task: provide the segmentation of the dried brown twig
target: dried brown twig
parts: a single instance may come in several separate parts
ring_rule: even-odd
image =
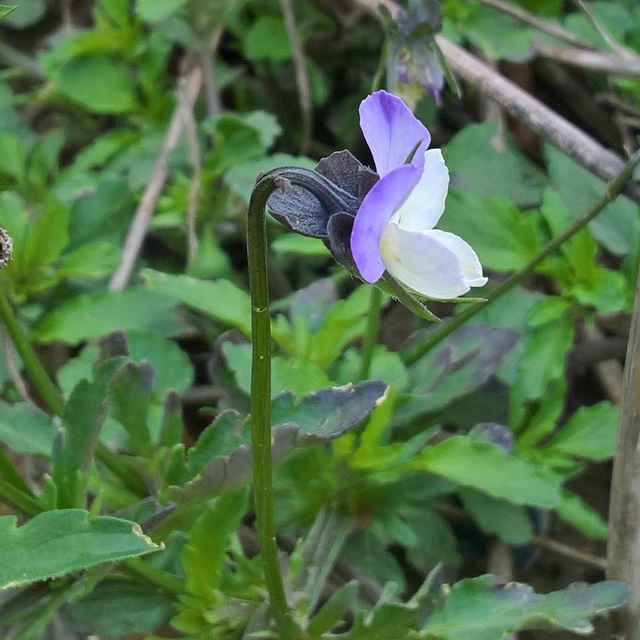
[[[157,159],[152,177],[139,204],[131,224],[125,241],[121,263],[113,276],[109,285],[110,290],[121,291],[127,286],[159,197],[167,179],[169,170],[168,158],[171,151],[175,149],[181,138],[185,128],[185,120],[181,101],[179,100],[167,131],[162,149]],[[202,86],[202,73],[200,67],[196,66],[187,75],[184,80],[184,92],[189,104],[193,106]]]

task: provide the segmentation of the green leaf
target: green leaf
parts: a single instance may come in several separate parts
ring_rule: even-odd
[[[18,403],[13,405],[0,401],[0,440],[14,451],[23,454],[34,454],[49,458],[51,454],[54,440],[55,428],[52,418],[34,405],[25,403]]]
[[[507,329],[492,329],[486,324],[476,323],[461,327],[445,342],[418,360],[409,370],[408,393],[402,397],[403,402],[394,416],[394,422],[403,423],[411,420],[427,412],[434,412],[442,409],[455,400],[481,387],[502,365],[507,355],[517,342],[519,335],[518,331]],[[429,332],[418,334],[415,340],[418,344]]]
[[[574,328],[572,319],[566,315],[558,317],[557,321],[548,323],[538,328],[526,345],[519,367],[519,377],[516,383],[525,399],[532,399],[540,398],[546,393],[549,383],[563,377],[566,353],[573,343],[574,333]]]
[[[502,500],[497,499],[468,487],[458,489],[458,493],[466,509],[470,511],[476,521],[484,532],[497,535],[507,543],[515,545],[524,545],[533,535],[533,531],[531,521],[524,507]]]
[[[101,362],[96,368],[92,382],[82,379],[72,392],[67,402],[63,416],[64,430],[60,444],[54,453],[52,475],[58,491],[58,505],[62,507],[74,507],[85,503],[89,472],[91,468],[100,430],[108,412],[110,396],[114,379],[124,366],[125,359],[121,357]]]
[[[359,584],[357,580],[352,580],[341,587],[327,600],[310,621],[308,627],[308,634],[310,638],[318,638],[324,633],[329,631],[337,625],[351,610],[357,599]]]
[[[112,415],[125,429],[129,436],[132,453],[143,457],[150,458],[153,451],[151,437],[148,424],[149,411],[151,402],[151,395],[154,384],[154,370],[148,362],[144,361],[138,365],[130,362],[123,366],[113,384],[111,393],[112,397],[111,410]]]
[[[137,524],[114,517],[100,517],[89,519],[88,512],[82,509],[65,509],[42,513],[18,528],[16,516],[0,516],[0,545],[3,551],[2,563],[0,563],[0,588],[4,589],[56,577],[78,571],[106,562],[112,562],[162,549],[144,535]]]
[[[587,407],[581,407],[559,431],[543,449],[545,451],[594,460],[603,460],[613,457],[615,451],[617,428],[619,417],[619,408],[605,400],[595,405]]]
[[[563,153],[548,145],[545,149],[549,174],[552,187],[559,196],[572,220],[584,214],[605,191],[606,187],[600,180]],[[597,241],[613,254],[620,256],[626,255],[631,251],[638,229],[637,206],[622,194],[608,205],[588,225]]]
[[[189,540],[183,551],[182,556],[187,588],[189,592],[201,598],[206,602],[211,601],[215,590],[219,588],[226,555],[230,540],[246,511],[248,494],[247,490],[220,495],[200,516],[189,534]]]
[[[246,34],[243,43],[245,56],[251,60],[267,59],[276,61],[281,60],[289,60],[292,56],[292,50],[284,24],[281,18],[274,16],[260,16],[253,24]]]
[[[181,10],[186,4],[186,0],[137,0],[135,7],[136,13],[141,20],[154,24],[162,21]]]
[[[571,524],[588,536],[605,540],[607,539],[608,531],[607,523],[593,508],[588,505],[577,495],[565,490],[561,491],[561,502],[556,510],[559,517]]]
[[[151,364],[154,374],[153,399],[159,403],[164,403],[165,395],[171,390],[182,393],[192,385],[194,374],[193,367],[187,354],[175,342],[160,335],[156,332],[146,329],[133,329],[126,332],[126,338],[129,355],[134,362],[139,362],[146,360]]]
[[[3,12],[2,18],[10,13],[12,14],[6,19],[6,25],[16,29],[22,29],[33,25],[39,21],[46,13],[46,5],[45,0],[20,0],[20,4],[15,7],[2,5],[3,9],[9,12]],[[14,8],[18,10],[13,12]]]
[[[75,58],[66,63],[60,71],[60,89],[63,94],[94,112],[107,114],[112,113],[116,114],[134,111],[138,108],[136,88],[130,73],[124,66],[109,58],[96,56]]]
[[[325,373],[319,368],[308,361],[274,356],[272,362],[271,394],[273,398],[284,391],[291,391],[296,394],[303,394],[324,387],[329,386],[331,382]],[[222,348],[227,364],[234,373],[239,386],[245,393],[250,394],[251,386],[251,367],[252,349],[250,344],[236,344],[228,341],[223,344]]]
[[[161,593],[154,587],[144,584],[133,583],[129,580],[109,578],[101,582],[86,596],[79,601],[65,607],[64,618],[73,622],[90,628],[96,635],[117,637],[133,634],[150,633],[173,615],[176,605],[173,599]]]
[[[231,166],[223,178],[244,201],[248,204],[256,179],[256,176],[273,169],[284,166],[301,166],[313,170],[318,162],[303,156],[297,156],[281,153],[276,153],[269,156],[261,156],[238,165]],[[316,244],[323,246],[322,243],[316,240]]]
[[[82,191],[71,198],[71,206],[69,226],[70,242],[70,247],[81,247],[86,244],[95,242],[98,238],[103,242],[110,242],[116,246],[121,246],[123,236],[131,220],[131,212],[135,205],[133,195],[128,184],[123,179],[110,177],[102,177],[95,188],[85,186]]]
[[[540,239],[532,214],[519,211],[511,201],[494,197],[481,198],[466,190],[452,189],[449,194],[445,212],[438,227],[461,236],[473,247],[485,268],[501,271],[510,271],[518,269],[528,262],[537,252],[540,247]]]
[[[464,486],[474,487],[496,498],[504,499],[517,504],[526,504],[548,508],[557,507],[560,502],[560,481],[541,475],[535,466],[513,455],[506,454],[501,447],[488,442],[478,441],[465,436],[454,436],[421,452],[405,465],[406,469],[413,471],[426,471],[442,476]]]
[[[621,582],[607,581],[592,585],[578,583],[570,585],[567,589],[544,595],[535,594],[530,586],[512,582],[505,585],[497,585],[493,576],[482,576],[477,578],[465,579],[455,584],[444,594],[440,603],[436,607],[421,632],[449,640],[497,640],[510,631],[539,628],[543,629],[558,628],[586,635],[594,630],[588,618],[622,606],[629,597],[629,588]]]
[[[12,177],[18,177],[24,174],[26,162],[26,150],[21,140],[14,134],[0,130],[0,171]]]
[[[249,294],[227,280],[208,281],[180,275],[173,275],[146,269],[141,272],[149,290],[161,293],[162,295],[204,312],[219,321],[231,325],[247,336],[251,336],[251,304]]]
[[[491,142],[499,135],[499,124],[493,120],[480,124],[466,125],[442,150],[447,165],[452,174],[453,184],[460,190],[476,196],[504,199],[521,206],[536,205],[540,199],[542,188],[546,181],[540,170],[527,160],[511,146],[498,152]],[[476,214],[475,210],[467,210],[467,220],[471,225]],[[461,234],[463,238],[475,246],[465,235]],[[446,223],[446,211],[442,221]],[[450,206],[450,195],[446,207]]]
[[[0,5],[0,19],[2,19],[19,7],[16,5]]]
[[[317,239],[308,237],[293,233],[287,233],[274,240],[271,244],[272,250],[277,254],[293,254],[305,256],[320,257],[328,257],[330,254],[325,245]]]
[[[383,601],[376,604],[372,612],[360,611],[357,616],[349,632],[332,636],[337,640],[403,640],[412,634],[418,620],[418,613],[415,607],[402,603]]]
[[[144,328],[155,328],[165,334],[175,329],[176,325],[172,323],[171,317],[175,304],[170,298],[140,286],[134,286],[122,292],[109,291],[91,295],[81,295],[59,306],[45,316],[34,332],[34,340],[45,342],[60,340],[74,345],[83,340],[100,337],[118,329],[125,330]]]
[[[63,256],[57,267],[57,275],[62,278],[99,278],[107,276],[114,272],[120,262],[121,256],[121,250],[109,242],[92,242],[80,246],[73,251]]]
[[[315,444],[338,437],[362,422],[385,397],[387,385],[378,381],[366,381],[353,386],[325,389],[308,394],[299,399],[286,391],[272,402],[272,422],[277,425],[272,428],[272,451],[274,460],[278,460],[296,448]],[[207,462],[193,479],[183,487],[170,487],[171,499],[182,502],[205,497],[210,498],[223,492],[237,488],[248,482],[251,476],[251,448],[243,444],[229,454],[219,455]],[[231,430],[235,426],[235,437],[241,438],[237,428],[239,424],[238,413],[232,412],[223,422],[221,417],[210,427],[211,435],[207,437],[207,444],[197,449],[198,461],[196,468],[202,465],[205,451],[214,451],[217,442],[227,446],[237,441],[234,437],[228,440],[215,428]]]

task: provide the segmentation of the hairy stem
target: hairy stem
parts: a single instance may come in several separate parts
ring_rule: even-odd
[[[631,178],[634,170],[640,162],[640,150],[634,153],[620,172],[607,187],[604,194],[597,200],[587,212],[573,222],[562,232],[541,249],[530,261],[519,270],[515,272],[492,290],[483,301],[468,306],[448,321],[430,333],[424,341],[405,350],[402,355],[405,364],[410,365],[414,363],[445,338],[479,312],[486,306],[500,297],[533,272],[535,268],[564,243],[584,227],[620,194],[625,185]]]
[[[249,203],[247,229],[247,245],[250,293],[252,302],[252,345],[251,408],[251,427],[254,497],[258,535],[271,608],[282,640],[294,640],[303,636],[295,623],[286,599],[278,557],[274,513],[273,470],[271,448],[271,338],[267,270],[267,247],[265,211],[268,198],[278,186],[278,174],[272,172],[261,177],[255,186]]]

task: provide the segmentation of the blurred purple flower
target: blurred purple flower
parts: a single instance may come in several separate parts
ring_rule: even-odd
[[[444,210],[449,180],[449,175],[440,150],[428,150],[431,135],[400,98],[384,91],[379,91],[364,99],[360,107],[360,125],[371,152],[380,178],[365,195],[355,217],[350,242],[353,259],[361,276],[366,282],[376,283],[387,270],[391,276],[412,291],[426,297],[440,299],[452,299],[486,283],[478,257],[466,242],[454,234],[434,229]]]

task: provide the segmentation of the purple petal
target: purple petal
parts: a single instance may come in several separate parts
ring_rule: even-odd
[[[351,251],[359,272],[364,280],[371,283],[376,282],[382,275],[386,267],[380,255],[379,244],[382,233],[389,220],[405,200],[419,180],[422,173],[421,169],[412,165],[402,165],[378,181],[366,195],[356,215],[351,236]]]
[[[415,150],[411,163],[422,168],[424,161],[424,154],[430,143],[431,138],[428,130],[412,113],[403,101],[397,97],[382,90],[374,93],[363,100],[360,106],[360,126],[372,154],[378,174],[383,177],[393,170],[405,164],[409,155]]]

